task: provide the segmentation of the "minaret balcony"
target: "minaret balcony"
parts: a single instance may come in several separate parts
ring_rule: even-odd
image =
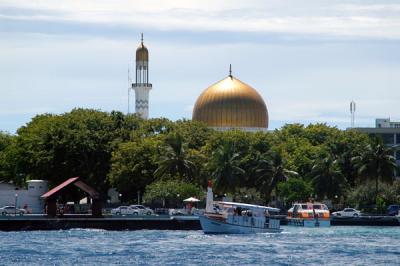
[[[152,88],[152,84],[150,83],[133,83],[132,86],[132,88],[141,87],[148,87]]]

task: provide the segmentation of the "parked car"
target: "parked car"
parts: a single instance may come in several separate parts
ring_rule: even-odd
[[[139,214],[142,215],[153,215],[154,213],[155,212],[151,209],[142,205],[130,205],[130,207],[135,209],[138,210]]]
[[[120,206],[116,208],[111,210],[111,214],[114,215],[139,215],[139,210],[135,208],[131,208],[130,206]]]
[[[352,217],[357,217],[361,216],[361,212],[353,208],[346,208],[341,211],[335,212],[332,213],[333,216]]]
[[[169,209],[169,215],[174,216],[180,216],[185,215],[184,211],[179,209]]]
[[[1,215],[14,214],[23,215],[27,213],[28,212],[24,209],[19,209],[17,208],[16,210],[14,206],[5,206],[1,208],[0,209],[0,213]]]
[[[400,205],[389,205],[387,209],[387,215],[391,216],[395,216],[399,214],[400,209]]]

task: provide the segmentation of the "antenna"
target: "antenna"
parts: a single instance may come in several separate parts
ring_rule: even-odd
[[[130,97],[131,85],[130,72],[130,68],[128,63],[128,107],[127,114],[131,113],[130,112]]]
[[[351,128],[354,128],[355,124],[355,118],[356,104],[354,100],[353,99],[350,103],[350,107],[351,119]]]

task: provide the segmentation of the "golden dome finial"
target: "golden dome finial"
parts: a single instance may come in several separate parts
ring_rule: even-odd
[[[229,68],[229,77],[233,78],[232,77],[232,68],[230,63]]]
[[[144,43],[143,33],[141,33],[141,42],[139,46],[136,51],[136,61],[148,61],[149,55],[148,50],[144,44],[143,41]]]

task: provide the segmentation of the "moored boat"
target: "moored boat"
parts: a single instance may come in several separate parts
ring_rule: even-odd
[[[315,203],[307,202],[309,203],[295,203],[288,211],[288,218],[287,216],[288,225],[310,227],[330,227],[330,213],[328,208],[325,204],[313,202]]]
[[[280,220],[270,215],[279,212],[279,209],[264,206],[234,202],[218,201],[213,201],[213,194],[210,181],[209,183],[207,194],[207,199],[206,212],[202,215],[199,216],[200,223],[204,233],[213,234],[238,234],[261,233],[277,233],[283,231],[280,228]]]

